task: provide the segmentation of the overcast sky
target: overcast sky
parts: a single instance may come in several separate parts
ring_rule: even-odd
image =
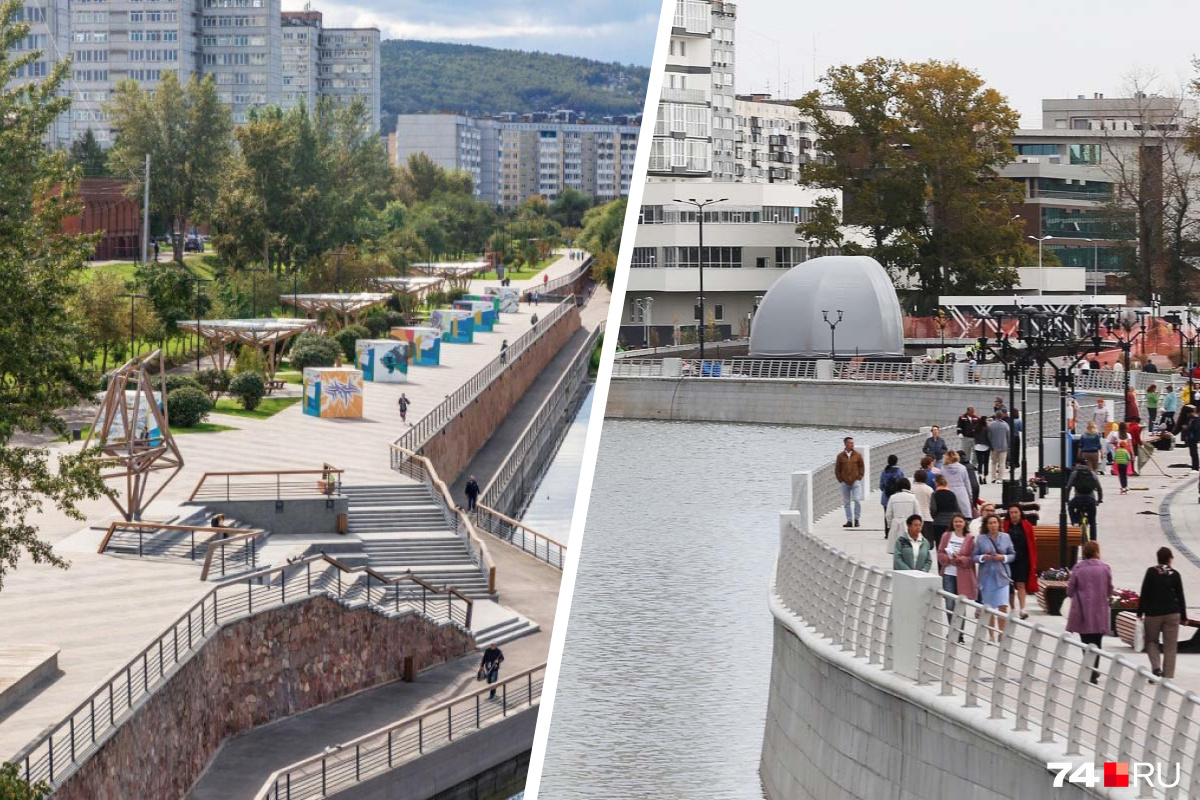
[[[492,47],[542,51],[650,66],[661,7],[661,0],[513,0],[502,2],[475,0],[313,0],[313,9],[323,12],[326,27],[380,27],[384,39],[403,38],[471,44]],[[283,0],[283,10],[300,10],[305,6],[304,0]]]
[[[857,63],[875,55],[910,60],[954,60],[973,69],[1002,93],[1022,116],[1022,127],[1041,127],[1041,99],[1105,93],[1106,97],[1121,96],[1127,74],[1134,70],[1157,74],[1161,94],[1176,94],[1180,85],[1194,77],[1190,59],[1200,52],[1200,4],[1193,0],[1096,0],[1054,3],[1019,0],[988,4],[956,0],[917,0],[905,4],[889,0],[843,0],[839,2],[782,2],[778,0],[738,0],[736,89],[741,93],[770,90],[779,97],[781,83],[793,97],[813,87],[814,43],[817,75],[836,64]]]

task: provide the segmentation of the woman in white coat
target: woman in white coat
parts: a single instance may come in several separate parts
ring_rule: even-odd
[[[913,492],[911,483],[907,477],[896,480],[897,491],[889,498],[885,513],[885,537],[888,541],[888,552],[892,552],[895,542],[902,536],[907,535],[907,519],[914,514],[920,515],[921,511],[919,502]]]

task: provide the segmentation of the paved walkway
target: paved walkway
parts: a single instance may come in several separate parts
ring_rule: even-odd
[[[540,286],[548,279],[552,280],[575,271],[583,264],[582,260],[569,258],[569,250],[557,250],[558,258],[543,269],[528,278],[512,280],[511,288],[520,290]],[[475,280],[471,282],[472,291],[481,291],[485,287],[498,285],[498,280]],[[584,261],[587,257],[586,252],[580,250],[584,255]]]
[[[1142,475],[1130,478],[1130,492],[1122,497],[1116,476],[1106,475],[1101,479],[1105,501],[1099,506],[1098,527],[1102,559],[1112,567],[1115,587],[1139,591],[1145,570],[1154,564],[1157,549],[1165,544],[1176,550],[1175,566],[1182,575],[1192,618],[1200,618],[1200,511],[1195,474],[1190,472],[1186,448],[1158,454],[1155,461],[1162,466],[1165,476],[1148,463]],[[843,529],[844,513],[840,507],[818,521],[814,531],[831,544],[870,564],[889,569],[893,563],[883,538],[883,511],[878,492],[872,491],[863,504],[862,528]],[[1176,683],[1200,692],[1200,656],[1181,655],[1177,664]],[[1063,631],[1070,600],[1063,608],[1064,617],[1043,614],[1033,597],[1026,606],[1032,622]],[[1041,503],[1043,524],[1058,524],[1059,492],[1053,489]],[[1141,664],[1147,657],[1137,653],[1114,637],[1105,637],[1103,649],[1132,657]],[[1000,484],[988,484],[981,487],[983,497],[998,503],[1001,495]],[[875,454],[886,453],[886,445],[874,448]],[[901,464],[910,476],[914,465]],[[1190,629],[1185,629],[1184,638],[1191,635]]]
[[[200,583],[194,567],[122,559],[95,554],[102,535],[57,512],[47,511],[37,518],[40,534],[73,563],[68,572],[24,560],[0,591],[0,643],[45,644],[61,648],[59,664],[64,676],[0,719],[0,759],[11,756],[47,726],[57,722],[211,587]],[[146,517],[170,516],[206,471],[318,469],[325,460],[346,470],[346,483],[389,483],[405,480],[390,470],[388,445],[404,430],[398,418],[397,399],[403,390],[413,402],[408,415],[414,423],[498,354],[501,340],[514,338],[526,330],[531,309],[523,305],[519,314],[504,314],[493,333],[479,333],[472,345],[443,345],[441,367],[413,367],[407,384],[367,384],[363,420],[326,420],[303,415],[299,403],[263,421],[212,413],[210,421],[233,426],[236,430],[176,437],[187,466],[151,507]],[[80,503],[90,523],[105,525],[117,515],[109,500]],[[514,587],[527,579],[518,570],[504,574],[515,563],[498,566],[498,579],[506,605],[512,601]],[[51,444],[51,452],[63,452],[80,445]],[[531,582],[549,596],[542,577]]]

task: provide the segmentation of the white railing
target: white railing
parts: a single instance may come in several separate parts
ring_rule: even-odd
[[[1062,762],[1101,764],[1106,761],[1160,763],[1172,779],[1177,764],[1182,776],[1179,790],[1145,789],[1138,797],[1200,797],[1200,696],[1155,676],[1143,665],[1081,643],[1075,635],[1022,621],[1011,612],[1006,616],[1004,633],[993,646],[991,634],[1001,615],[996,610],[938,590],[932,575],[922,587],[923,614],[891,615],[898,574],[856,560],[802,528],[802,515],[785,511],[781,525],[781,549],[773,585],[776,613],[783,623],[816,635],[859,663],[858,676],[866,680],[913,679],[909,700],[933,709],[956,707],[981,738],[1018,742],[1037,763],[1054,753]],[[917,643],[913,675],[902,675],[892,642]]]
[[[698,349],[698,343],[690,344],[668,345],[663,346],[633,349],[618,352],[614,355],[616,361],[685,353],[689,354]],[[743,347],[748,347],[749,339],[740,339],[705,343],[706,350],[712,350],[719,356],[719,350]]]

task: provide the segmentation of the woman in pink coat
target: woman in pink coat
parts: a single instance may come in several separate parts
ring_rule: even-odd
[[[1066,592],[1071,601],[1066,630],[1078,634],[1083,643],[1101,648],[1103,636],[1108,633],[1111,625],[1110,598],[1113,592],[1112,574],[1109,565],[1100,560],[1100,545],[1092,539],[1083,545],[1083,559],[1072,569]],[[1093,668],[1091,683],[1098,683],[1099,672]],[[1096,656],[1095,667],[1099,666],[1099,656]]]
[[[974,561],[972,557],[974,552],[975,536],[968,532],[966,520],[962,514],[956,514],[952,520],[950,529],[942,535],[937,551],[937,559],[942,580],[942,589],[950,594],[963,596],[971,600],[977,600],[978,591]],[[955,606],[954,599],[947,599],[945,603],[949,622]],[[960,630],[959,641],[964,639]]]

